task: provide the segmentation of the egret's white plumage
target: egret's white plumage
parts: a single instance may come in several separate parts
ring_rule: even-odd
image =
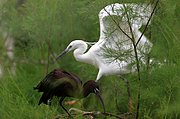
[[[130,24],[132,28],[135,40],[136,43],[142,33],[139,29],[140,29],[142,25],[146,25],[152,11],[150,5],[142,4],[122,4],[116,3],[114,4],[108,5],[99,12],[100,32],[100,37],[98,42],[96,43],[87,51],[88,47],[88,43],[82,40],[75,40],[70,43],[67,47],[63,53],[61,53],[59,57],[60,57],[67,52],[74,50],[73,54],[76,60],[82,62],[87,63],[93,65],[99,69],[99,71],[96,80],[97,82],[101,77],[102,75],[125,74],[129,73],[135,70],[131,65],[135,60],[133,46],[132,42],[130,39],[132,34],[131,33],[129,27],[127,16],[125,13],[125,8],[129,10],[128,11],[127,13],[130,19],[129,20]],[[147,54],[150,50],[152,46],[152,45],[144,35],[143,35],[138,45],[137,46],[138,52],[138,56],[142,58],[140,60],[144,61],[144,54]],[[114,54],[109,53],[109,57],[106,56],[107,52],[105,51],[113,51],[122,56],[123,57],[117,58],[117,55],[112,55]],[[126,34],[125,34],[119,29],[118,24],[120,27]]]

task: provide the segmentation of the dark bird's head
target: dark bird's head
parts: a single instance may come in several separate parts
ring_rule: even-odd
[[[96,95],[96,92],[99,92],[99,87],[98,83],[93,80],[88,80],[90,81],[85,82],[83,86],[83,96],[86,97],[91,93],[95,93]]]
[[[83,96],[86,97],[91,93],[94,93],[99,99],[103,107],[105,113],[105,110],[104,103],[100,94],[99,87],[98,83],[93,80],[90,80],[88,81],[85,83],[84,82],[83,89]]]

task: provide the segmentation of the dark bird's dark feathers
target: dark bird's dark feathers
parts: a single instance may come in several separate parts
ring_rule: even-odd
[[[34,89],[38,90],[38,92],[43,92],[38,104],[40,105],[41,103],[48,104],[48,102],[50,102],[53,97],[54,96],[61,97],[60,104],[65,111],[70,115],[67,110],[63,107],[62,102],[63,101],[65,97],[73,97],[80,98],[87,97],[90,93],[94,93],[97,95],[101,102],[104,109],[104,104],[102,99],[99,93],[99,87],[97,83],[93,80],[91,80],[87,81],[84,85],[82,85],[82,81],[75,75],[71,73],[58,69],[54,69],[53,71],[48,74],[47,75]],[[104,110],[105,112],[105,109]]]

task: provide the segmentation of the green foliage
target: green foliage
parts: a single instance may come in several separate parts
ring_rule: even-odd
[[[171,62],[179,62],[179,55],[180,57],[179,50],[180,50],[178,44],[179,46],[180,40],[178,39],[179,35],[179,24],[178,22],[180,17],[177,14],[178,6],[173,3],[174,2],[167,1],[165,2],[160,2],[160,4],[158,7],[158,9],[155,16],[154,15],[154,20],[153,20],[151,29],[152,31],[152,37],[151,39],[154,45],[154,47],[152,51],[152,55],[161,60],[166,59],[170,61]]]
[[[24,119],[42,119],[46,118],[51,119],[59,114],[63,115],[64,111],[58,106],[58,102],[56,98],[50,108],[45,105],[38,106],[38,101],[41,95],[32,89],[45,75],[49,71],[58,67],[77,74],[84,82],[90,79],[95,79],[97,74],[97,69],[90,65],[81,63],[74,60],[72,53],[69,54],[58,63],[54,62],[53,54],[56,56],[59,52],[63,50],[70,41],[75,38],[82,38],[87,40],[85,41],[97,41],[99,37],[99,25],[98,12],[106,5],[112,3],[119,2],[119,0],[88,0],[84,1],[80,0],[75,1],[69,0],[27,0],[23,5],[17,6],[16,0],[1,0],[0,5],[1,25],[5,30],[10,32],[15,39],[15,60],[17,64],[16,75],[11,74],[9,68],[5,67],[5,77],[0,80],[0,100],[1,104],[0,109],[0,119],[19,119],[20,117]],[[176,119],[180,118],[180,93],[179,80],[180,62],[179,19],[179,4],[174,4],[179,0],[162,0],[159,4],[150,26],[146,34],[153,44],[152,52],[150,53],[150,57],[162,62],[161,66],[154,64],[144,68],[141,74],[142,79],[141,84],[142,93],[140,103],[140,118],[151,119]],[[122,114],[128,111],[128,101],[126,87],[124,83],[121,79],[114,76],[105,76],[100,81],[100,85],[103,99],[104,99],[106,110],[115,114]],[[85,99],[78,101],[78,104],[69,106],[65,105],[66,108],[75,107],[86,111],[97,110],[102,111],[101,105],[98,100],[94,95],[90,95]],[[130,83],[130,87],[133,99],[133,103],[135,108],[137,96],[138,83],[136,74],[130,74],[123,77],[128,79]],[[128,2],[143,2],[142,0],[129,0]],[[3,49],[3,41],[0,41],[0,49]],[[70,97],[65,100],[72,100]],[[78,118],[84,118],[78,115],[77,115]],[[120,3],[127,1],[121,0]],[[163,62],[165,58],[167,62]],[[135,110],[134,108],[133,114],[135,114]]]
[[[1,80],[0,85],[0,91],[1,95],[0,102],[1,100],[0,117],[1,119],[22,118],[32,119],[33,118],[41,119],[48,118],[53,118],[54,116],[57,112],[55,109],[52,110],[46,106],[37,106],[37,102],[36,98],[39,98],[36,93],[34,96],[33,87],[34,86],[36,81],[41,78],[39,74],[41,74],[40,67],[38,68],[30,68],[31,67],[37,67],[34,65],[28,65],[29,69],[24,70],[24,67],[27,67],[27,65],[25,66],[22,65],[21,68],[19,68],[18,67],[16,76],[10,74]],[[38,73],[35,72],[39,71],[38,72]]]

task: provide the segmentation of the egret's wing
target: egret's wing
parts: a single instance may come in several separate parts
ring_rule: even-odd
[[[134,55],[132,40],[132,35],[130,30],[130,26],[131,26],[135,40],[135,42],[137,42],[142,33],[141,33],[139,29],[140,29],[142,25],[146,25],[150,17],[152,10],[151,5],[143,4],[120,4],[116,3],[107,6],[104,8],[99,12],[100,28],[100,36],[99,41],[94,45],[100,47],[98,50],[96,47],[98,54],[102,51],[106,51],[105,54],[109,54],[108,57],[109,57],[122,60],[122,61],[127,60],[131,60]],[[149,50],[152,46],[152,45],[147,38],[143,35],[138,45],[138,51],[140,55],[149,52]],[[129,18],[130,25],[128,22],[128,18]],[[127,9],[127,14],[126,12]],[[127,16],[128,13],[128,17]]]

